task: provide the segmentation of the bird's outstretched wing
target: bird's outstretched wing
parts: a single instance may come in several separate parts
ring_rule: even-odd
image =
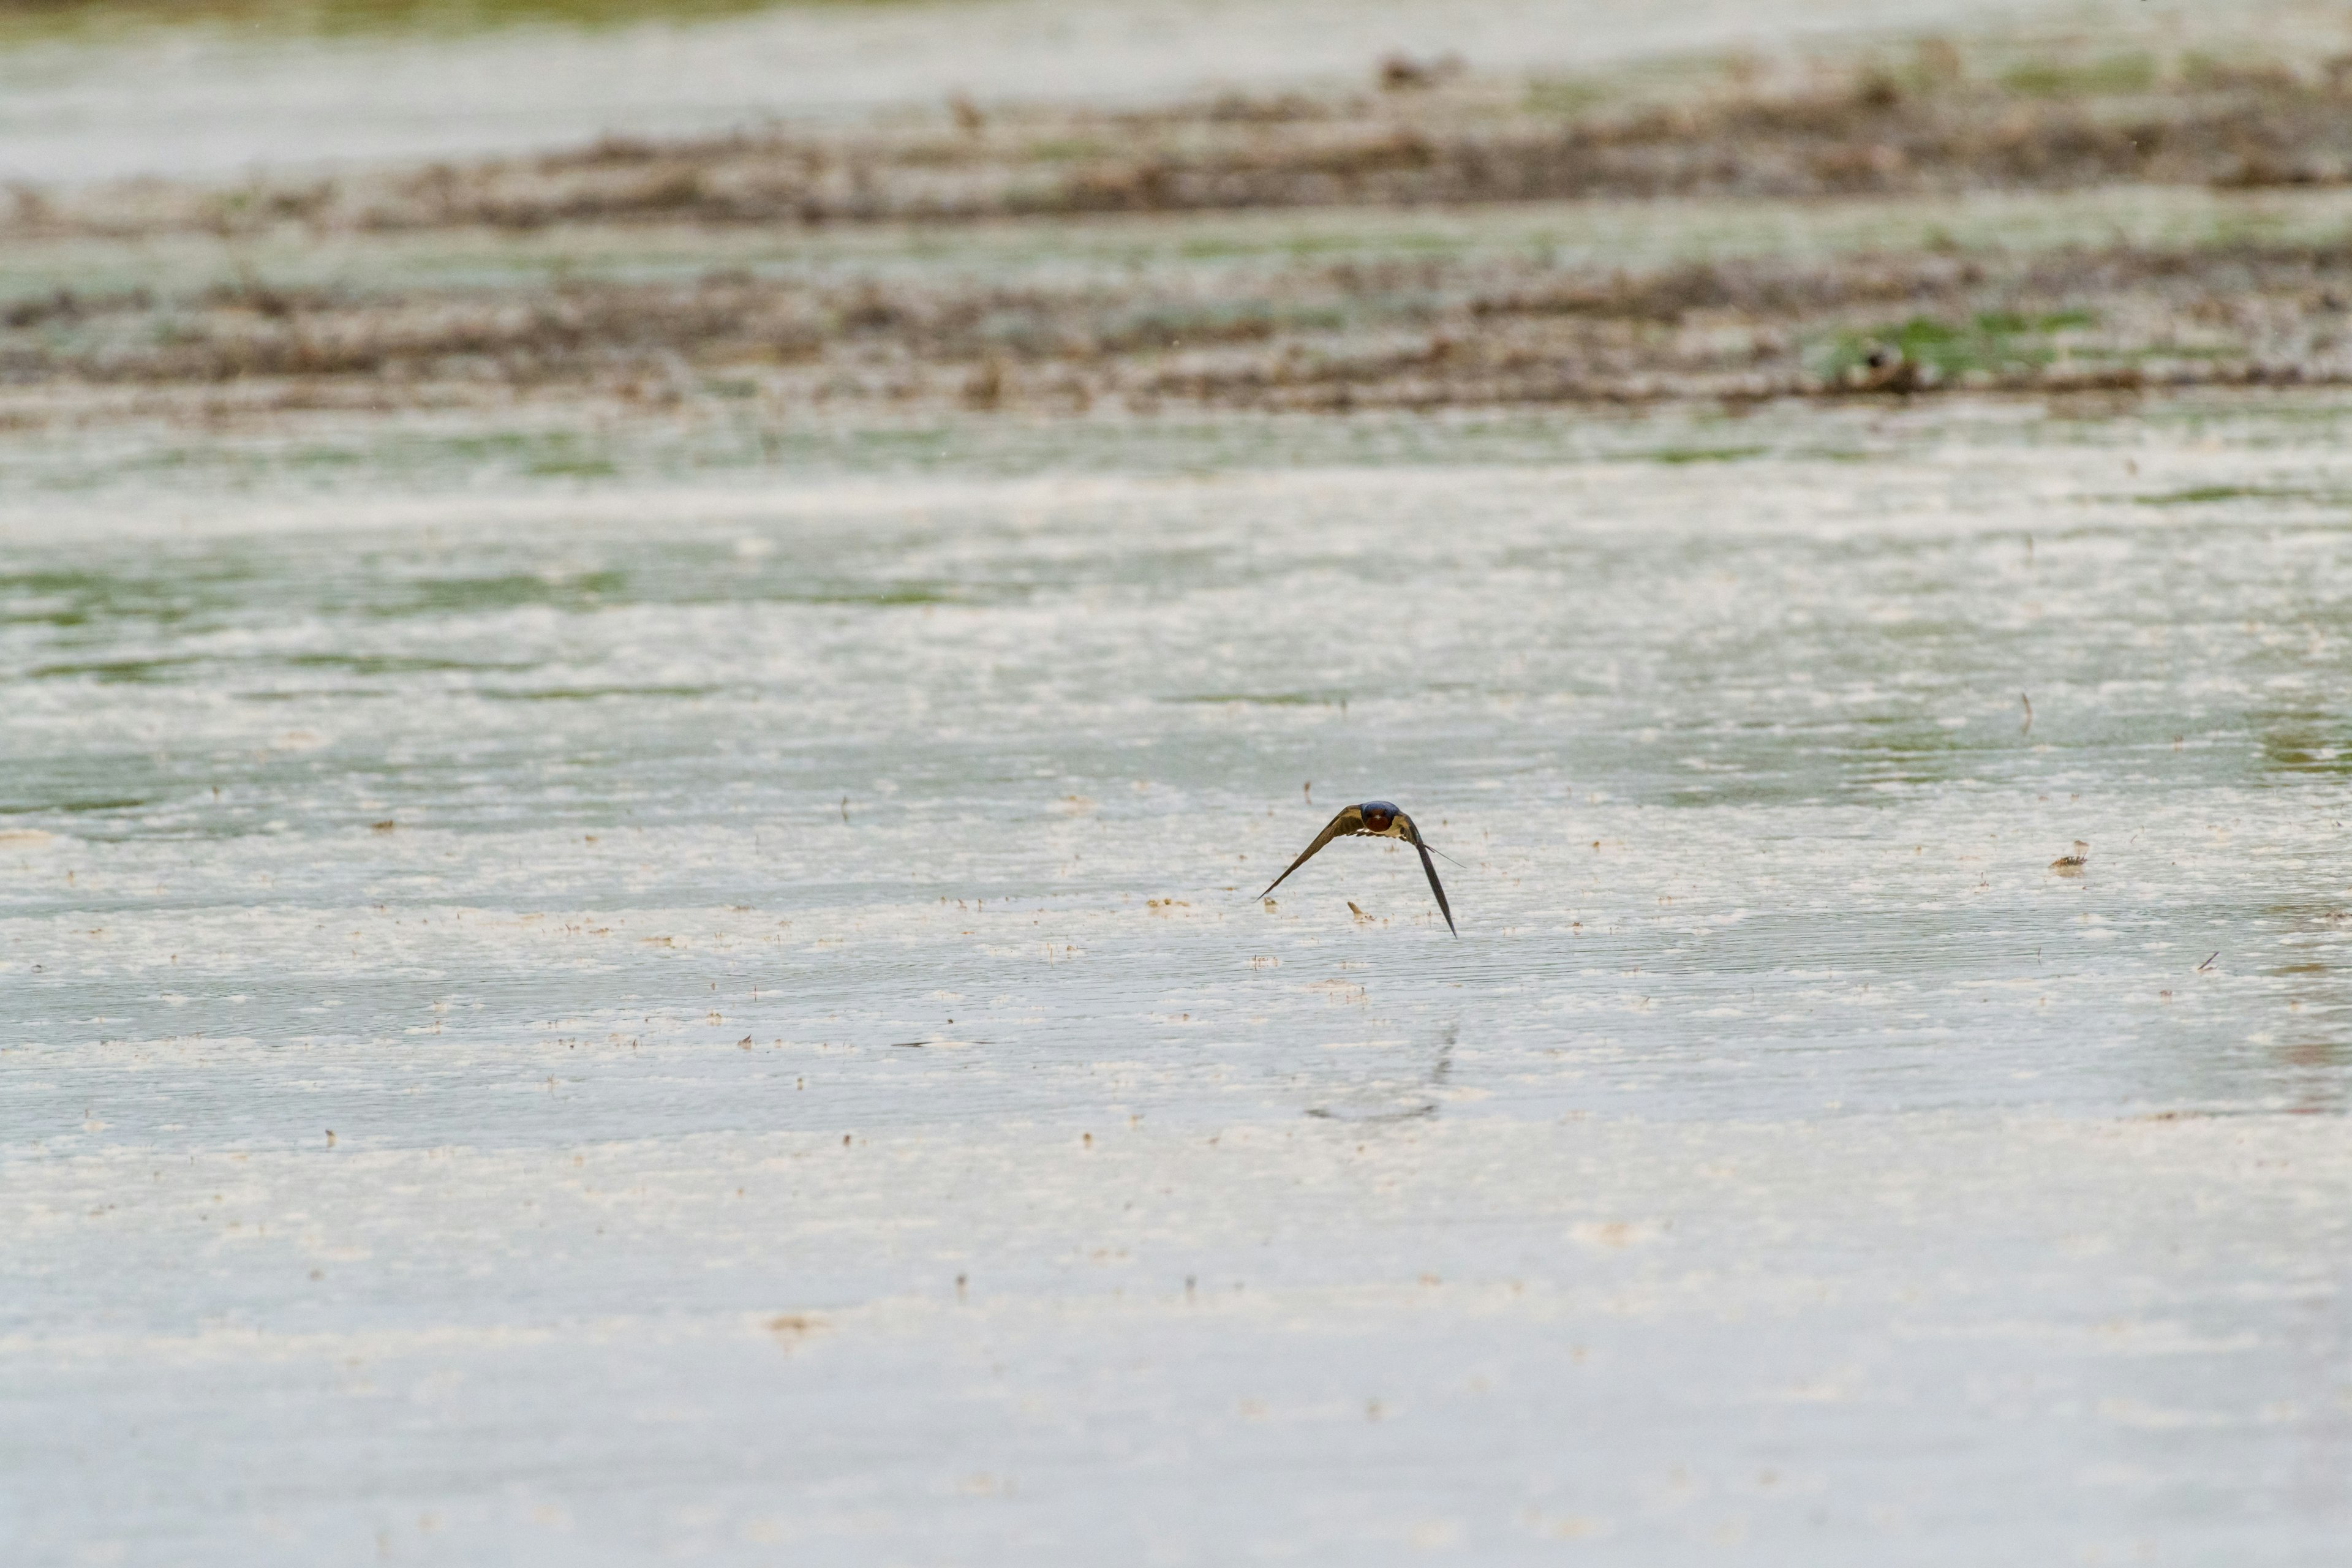
[[[1414,824],[1409,816],[1400,813],[1400,819],[1405,827],[1409,838],[1418,851],[1431,887],[1451,932],[1458,937],[1458,931],[1453,921],[1447,900],[1433,865],[1429,848],[1423,841]]]
[[[1307,847],[1258,896],[1263,899],[1336,837],[1359,833],[1364,826],[1360,806],[1351,805],[1339,811]]]

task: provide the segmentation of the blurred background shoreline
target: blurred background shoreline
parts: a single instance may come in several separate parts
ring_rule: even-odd
[[[1558,111],[1708,91],[1727,75],[1783,89],[1811,70],[1904,72],[1923,42],[1943,51],[1936,64],[2046,96],[2128,90],[2245,67],[2324,79],[2329,61],[2352,49],[2341,13],[2312,1],[2018,4],[2011,0],[1770,0],[1770,4],[1611,6],[1590,0],[1398,0],[1358,6],[1328,0],[829,0],[782,5],[744,0],[520,0],[520,4],[226,0],[186,7],[96,0],[18,0],[0,10],[0,178],[45,185],[150,175],[218,180],[405,160],[563,151],[609,136],[673,139],[887,115],[936,115],[951,98],[991,110],[1020,105],[1138,109],[1230,93],[1341,95],[1371,83],[1382,61],[1456,62],[1468,76],[1528,89],[1528,107]]]
[[[19,431],[146,418],[246,422],[516,405],[649,416],[696,407],[734,424],[1010,413],[1049,418],[1181,408],[1314,412],[1990,394],[2125,396],[2198,388],[2335,384],[2352,375],[2352,275],[2336,244],[2352,213],[2352,30],[2323,9],[2009,12],[1958,5],[1870,15],[1822,5],[1622,13],[1573,6],[1375,7],[1347,26],[1327,6],[711,5],[656,23],[631,5],[279,5],[255,0],[165,24],[155,11],[44,5],[8,12],[0,116],[0,418]],[[421,158],[371,103],[435,124],[441,155]]]

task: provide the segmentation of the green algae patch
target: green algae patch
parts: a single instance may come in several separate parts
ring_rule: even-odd
[[[1212,693],[1179,696],[1163,700],[1173,703],[1207,706],[1235,705],[1279,707],[1343,706],[1348,700],[1343,694],[1320,692],[1275,692],[1271,693]]]
[[[381,607],[377,612],[388,616],[481,613],[544,605],[577,609],[623,593],[628,581],[623,573],[606,571],[551,581],[530,574],[426,580],[410,584],[406,603]]]
[[[2133,496],[2132,500],[2139,505],[2161,507],[2220,503],[2245,500],[2319,500],[2316,492],[2302,489],[2221,484],[2195,487],[2175,491]]]
[[[528,702],[588,702],[616,699],[696,699],[714,695],[722,689],[714,685],[612,686],[519,689],[488,689],[478,695],[495,700]]]
[[[1733,462],[1749,459],[1765,455],[1769,448],[1760,446],[1720,447],[1682,447],[1663,448],[1642,455],[1645,460],[1669,466]]]
[[[2095,318],[2086,310],[2068,309],[2032,313],[1998,310],[1979,311],[1957,321],[1919,314],[1899,323],[1836,332],[1813,358],[1825,380],[1842,381],[1869,366],[1873,355],[1894,350],[1903,361],[1948,384],[1972,376],[2000,377],[2042,371],[2060,358],[2058,335],[2095,326]]]

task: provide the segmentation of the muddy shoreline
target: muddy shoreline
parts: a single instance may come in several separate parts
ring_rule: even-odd
[[[1757,85],[1734,78],[1669,103],[1619,101],[1583,110],[1560,84],[1458,79],[1441,64],[1391,63],[1382,89],[1320,98],[1222,99],[1129,114],[970,106],[835,132],[749,135],[665,145],[609,141],[569,153],[224,188],[152,184],[16,194],[0,258],[74,245],[137,257],[176,236],[218,246],[209,278],[20,291],[0,301],[0,417],[39,423],[47,394],[132,388],[196,396],[235,384],[248,405],[407,408],[498,395],[590,395],[653,403],[751,397],[782,414],[816,407],[1331,409],[2287,384],[2351,379],[2352,247],[2337,240],[2236,236],[2165,246],[2084,235],[2055,244],[1963,243],[1948,236],[1842,252],[1622,261],[1601,255],[1421,253],[1403,244],[1233,259],[1183,226],[1215,211],[1483,212],[1531,202],[1775,200],[1801,230],[1819,203],[2022,190],[2326,187],[2352,177],[2352,100],[2342,68],[2196,65],[1971,76],[1955,53],[1923,44],[1905,61]],[[844,258],[795,269],[712,264],[684,277],[567,266],[562,248],[625,257],[639,234],[764,234],[816,249],[866,228],[908,234],[915,263]],[[1135,220],[1162,222],[1156,265],[992,271],[961,255],[967,226]],[[528,279],[369,272],[371,246],[525,235],[557,260]],[[332,247],[363,260],[326,279],[289,280],[255,256]]]
[[[2018,257],[1893,253],[1820,258],[1740,258],[1621,273],[1491,258],[1334,263],[1256,271],[1223,296],[1183,276],[1118,289],[1087,281],[1062,290],[944,278],[866,278],[828,284],[722,272],[685,283],[577,282],[536,292],[279,290],[264,284],[216,288],[194,299],[61,293],[14,301],[0,353],[0,405],[19,421],[38,416],[44,392],[274,386],[279,406],[419,407],[484,395],[599,394],[666,404],[703,395],[760,398],[782,409],[875,404],[1083,411],[1106,399],[1142,412],[1165,405],[1285,409],[2038,391],[2336,383],[2352,376],[2352,253],[2323,246],[2239,246],[2152,252],[2127,247]]]
[[[399,233],[464,226],[528,231],[565,225],[648,223],[796,227],[1127,214],[1611,199],[1901,195],[2152,184],[2252,189],[2352,184],[2352,55],[2297,66],[2128,56],[2068,64],[2014,65],[1987,79],[1950,46],[1927,42],[1895,63],[1814,64],[1773,74],[1738,60],[1661,91],[1622,83],[1464,77],[1447,61],[1388,60],[1369,92],[1221,96],[1126,111],[949,101],[940,110],[835,128],[780,127],[667,142],[613,136],[568,152],[211,184],[134,181],[58,191],[18,185],[0,220],[0,239],[81,235],[127,238],[185,232],[250,235],[289,222],[320,233]]]

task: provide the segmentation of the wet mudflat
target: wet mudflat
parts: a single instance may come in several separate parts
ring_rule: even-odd
[[[2347,74],[2281,44],[2216,56],[2168,26],[2126,38],[1916,38],[1832,56],[1687,58],[1612,73],[1472,72],[1457,58],[1391,58],[1365,82],[1200,93],[1139,107],[949,99],[850,121],[808,116],[695,138],[610,134],[543,152],[374,167],[261,166],[242,176],[19,184],[0,220],[0,424],[19,431],[138,417],[201,427],[257,414],[450,412],[538,401],[576,425],[583,397],[608,425],[693,403],[786,443],[832,421],[887,425],[918,411],[1423,410],[1901,395],[2345,384],[2352,280],[2341,243],[2352,163]]]
[[[1657,14],[1600,4],[1488,0],[1397,0],[1372,16],[1338,0],[1296,0],[1244,8],[1197,0],[911,0],[847,6],[737,0],[205,0],[194,5],[133,0],[63,0],[0,16],[0,176],[41,182],[160,174],[216,174],[564,147],[611,132],[658,138],[727,132],[773,121],[848,120],[967,94],[985,105],[1037,100],[1130,106],[1200,90],[1272,90],[1356,80],[1387,51],[1429,59],[1457,52],[1482,68],[1627,72],[1678,52],[1782,49],[1838,32],[2006,26],[2011,34],[2053,35],[2101,49],[2204,47],[2252,37],[2315,66],[2342,46],[2336,16],[2288,0],[2186,0],[2159,13],[2116,0],[2078,5],[2040,26],[1996,0],[1711,0]]]
[[[16,1562],[536,1562],[1530,1557],[1576,1547],[1654,1561],[2325,1563],[2351,1521],[2346,1017],[2347,405],[2315,390],[2067,405],[1986,400],[1431,416],[947,419],[793,448],[676,454],[578,431],[534,474],[530,428],[469,468],[375,424],[163,465],[130,434],[16,440],[0,534],[0,1083],[5,1083],[0,1539]],[[1251,897],[1345,800],[1398,799],[1439,847],[1463,937],[1448,937],[1408,850],[1343,841],[1261,905]]]

